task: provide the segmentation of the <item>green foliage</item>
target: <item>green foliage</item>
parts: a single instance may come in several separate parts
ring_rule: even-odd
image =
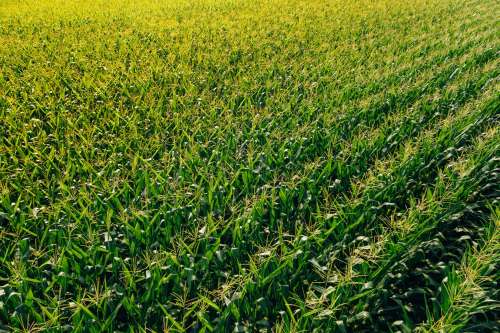
[[[0,331],[163,332],[414,332],[495,332],[499,321],[498,267],[500,190],[499,75],[497,16],[500,6],[497,1],[419,0],[415,1],[231,0],[170,1],[4,0],[0,7]]]

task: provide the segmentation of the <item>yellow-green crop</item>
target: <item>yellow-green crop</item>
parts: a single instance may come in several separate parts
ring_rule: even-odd
[[[0,0],[0,331],[101,332],[495,332],[500,318],[499,270],[500,64],[499,2],[495,0],[108,0]]]

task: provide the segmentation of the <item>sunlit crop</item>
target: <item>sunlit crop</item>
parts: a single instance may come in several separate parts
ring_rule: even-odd
[[[500,262],[500,161],[499,2],[495,0],[136,0],[1,0],[0,5],[0,331],[109,332],[494,332],[500,320],[498,274]]]

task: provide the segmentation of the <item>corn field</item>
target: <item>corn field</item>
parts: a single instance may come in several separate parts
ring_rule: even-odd
[[[496,0],[136,0],[1,0],[0,5],[0,332],[498,332],[500,328],[500,125],[500,2]]]

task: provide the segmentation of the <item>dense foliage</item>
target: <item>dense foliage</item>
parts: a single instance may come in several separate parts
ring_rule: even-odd
[[[0,331],[249,332],[326,332],[492,332],[498,330],[500,302],[498,271],[500,263],[500,236],[499,29],[500,2],[493,0],[306,0],[182,0],[164,1],[142,0],[2,0],[0,8]]]

